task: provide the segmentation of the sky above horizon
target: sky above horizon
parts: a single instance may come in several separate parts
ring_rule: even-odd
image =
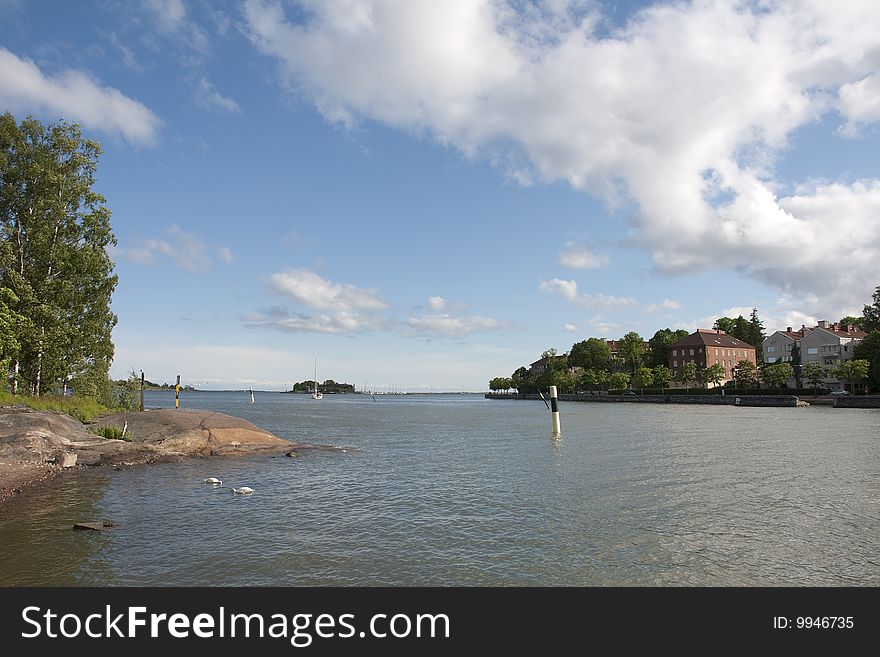
[[[700,2],[435,0],[51,1],[0,0],[0,112],[76,122],[103,147],[96,183],[113,215],[117,285],[114,379],[143,368],[149,380],[218,388],[284,389],[312,377],[317,353],[318,375],[380,391],[478,391],[554,346],[561,353],[588,336],[615,339],[632,330],[647,338],[660,328],[709,329],[716,318],[758,311],[767,332],[859,314],[880,281],[880,4],[872,1]]]

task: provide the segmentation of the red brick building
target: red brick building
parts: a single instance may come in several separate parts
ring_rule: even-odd
[[[682,366],[687,362],[695,362],[698,371],[710,367],[716,363],[721,363],[725,372],[721,385],[733,378],[733,371],[737,363],[744,360],[756,366],[756,348],[719,330],[713,329],[700,329],[694,333],[671,345],[668,350],[668,366],[673,372],[675,380],[678,380]]]

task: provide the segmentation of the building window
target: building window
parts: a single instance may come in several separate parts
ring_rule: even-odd
[[[810,348],[808,348],[807,353],[810,355],[817,355],[818,353],[818,348],[814,347]]]
[[[678,362],[677,360],[673,360],[673,367],[676,368],[678,367]]]
[[[677,356],[677,350],[673,350],[672,353],[672,354],[674,357]]]
[[[694,350],[692,349],[690,349],[690,355],[693,356],[694,354]]]
[[[776,351],[776,347],[774,346],[768,346],[767,348],[767,352],[770,353],[772,353]]]

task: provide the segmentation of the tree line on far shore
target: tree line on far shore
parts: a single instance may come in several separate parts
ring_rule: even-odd
[[[495,377],[488,382],[491,391],[516,390],[521,393],[535,393],[555,385],[560,393],[571,393],[583,391],[666,388],[673,380],[673,372],[668,366],[668,348],[690,334],[687,330],[666,328],[657,331],[647,342],[636,332],[629,332],[617,342],[618,351],[614,355],[605,339],[592,337],[573,344],[567,355],[559,356],[555,347],[542,352],[543,371],[536,372],[523,366],[518,368],[508,377]],[[857,326],[869,334],[854,349],[853,358],[829,369],[813,361],[802,366],[798,347],[793,348],[791,362],[764,364],[761,345],[765,337],[763,324],[754,308],[749,319],[722,317],[712,327],[756,347],[757,365],[745,360],[739,361],[733,369],[732,385],[739,389],[766,387],[780,388],[793,378],[798,389],[805,383],[818,390],[829,375],[850,384],[865,381],[869,390],[880,390],[880,285],[873,294],[873,303],[865,306],[861,317],[846,316],[839,323]],[[686,362],[679,370],[676,382],[687,388],[717,386],[725,377],[724,365],[717,363],[707,368],[699,368],[694,362]]]

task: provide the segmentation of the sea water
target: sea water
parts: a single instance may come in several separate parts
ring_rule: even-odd
[[[488,400],[479,395],[328,395],[318,402],[305,395],[256,392],[253,405],[248,392],[186,392],[181,395],[181,408],[204,408],[242,417],[291,441],[344,446],[345,452],[308,452],[297,458],[263,456],[202,458],[114,470],[102,467],[67,474],[0,504],[0,585],[228,585],[553,586],[788,585],[877,586],[880,582],[880,412],[873,410],[813,408],[756,408],[639,404],[561,403],[562,436],[552,437],[550,415],[541,401]],[[116,526],[104,532],[75,532],[73,522],[108,519]],[[148,392],[147,407],[174,407],[174,392]],[[254,487],[253,496],[233,495],[231,486]],[[222,488],[202,483],[210,475],[222,479]]]

